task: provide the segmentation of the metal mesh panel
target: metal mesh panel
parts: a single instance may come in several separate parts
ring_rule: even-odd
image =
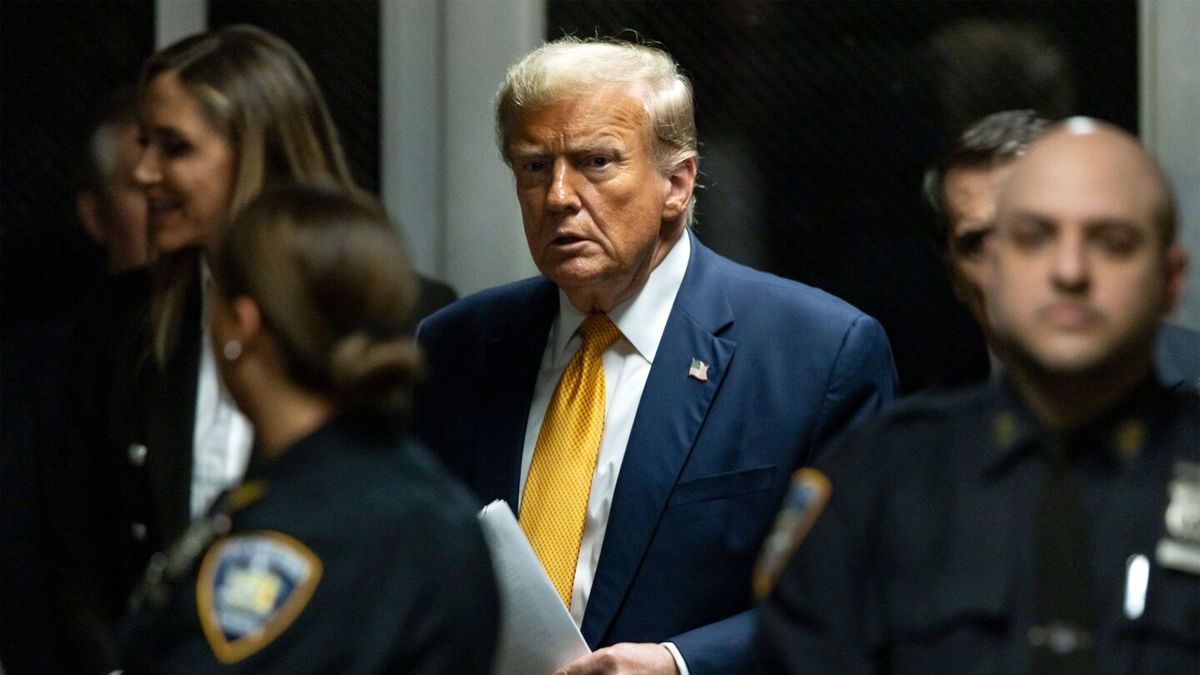
[[[1137,97],[1137,24],[1135,2],[1004,2],[634,2],[550,0],[547,38],[568,34],[631,37],[626,28],[665,47],[694,79],[702,157],[697,232],[701,239],[729,257],[830,291],[880,319],[889,333],[905,390],[978,377],[987,367],[981,338],[969,315],[951,296],[942,264],[929,234],[932,215],[920,202],[921,171],[966,122],[998,109],[1033,106],[1052,116],[1086,112],[1136,131]]]

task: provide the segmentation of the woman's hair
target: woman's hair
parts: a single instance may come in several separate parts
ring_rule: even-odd
[[[254,26],[237,25],[185,38],[152,55],[143,66],[139,87],[143,94],[157,75],[174,72],[208,119],[227,137],[236,154],[234,186],[227,223],[264,189],[279,182],[323,178],[334,181],[349,190],[355,189],[330,115],[314,77],[301,57],[286,42]],[[198,248],[160,256],[155,265],[156,290],[152,311],[154,354],[160,365],[165,364],[177,341],[184,301],[198,269]]]
[[[329,396],[339,406],[408,407],[420,351],[411,336],[411,313],[416,301],[416,281],[399,234],[378,204],[361,193],[353,193],[334,185],[308,183],[281,187],[263,192],[235,220],[222,239],[212,270],[226,301],[245,295],[257,303],[265,328],[277,343],[288,379],[305,390]]]

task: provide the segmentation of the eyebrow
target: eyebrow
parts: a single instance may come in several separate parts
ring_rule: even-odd
[[[1085,221],[1085,228],[1090,229],[1125,228],[1140,231],[1141,227],[1134,221],[1126,218],[1116,217],[1098,217],[1100,218],[1090,219]]]
[[[522,157],[522,158],[539,156],[547,154],[543,147],[529,144],[513,144],[509,146],[508,153],[510,157],[515,158]]]
[[[1091,230],[1111,228],[1123,228],[1141,231],[1141,226],[1134,220],[1120,216],[1106,216],[1102,215],[1083,219],[1083,226],[1085,230]],[[1034,211],[1024,210],[1018,210],[1008,213],[1006,218],[1033,222],[1043,225],[1057,226],[1059,219],[1053,216]],[[997,217],[993,222],[999,223],[1001,218]]]
[[[626,145],[620,139],[604,133],[596,138],[583,140],[568,148],[566,154],[573,155],[590,154],[600,152],[614,152],[625,153]],[[556,154],[540,144],[522,143],[518,142],[509,145],[509,155],[513,158],[525,158]]]

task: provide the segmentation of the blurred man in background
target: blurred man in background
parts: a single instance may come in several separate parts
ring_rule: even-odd
[[[0,430],[0,478],[0,512],[3,516],[4,547],[0,547],[0,596],[4,597],[0,617],[0,651],[9,673],[57,672],[65,668],[63,651],[57,642],[62,627],[54,625],[56,585],[47,576],[63,543],[56,533],[55,511],[64,491],[79,488],[61,483],[53,450],[62,444],[69,386],[81,376],[67,365],[67,354],[79,326],[107,313],[109,290],[124,285],[127,272],[148,264],[146,198],[133,182],[132,167],[141,154],[136,123],[136,94],[131,87],[117,90],[99,106],[96,122],[80,152],[76,208],[85,231],[102,247],[108,281],[97,276],[92,291],[43,321],[28,324],[5,335],[0,362]]]
[[[83,176],[76,197],[76,207],[80,220],[88,234],[105,248],[107,273],[114,274],[143,266],[148,262],[148,249],[146,237],[147,208],[146,197],[133,178],[133,168],[142,153],[138,138],[136,92],[131,88],[123,88],[114,94],[105,105],[99,122],[90,137]]]
[[[1003,377],[963,393],[914,397],[819,461],[829,483],[812,488],[821,498],[803,501],[791,522],[814,522],[763,608],[761,647],[766,672],[943,672],[1130,673],[1196,672],[1200,665],[1200,470],[1200,394],[1186,389],[1167,390],[1153,376],[1153,344],[1162,320],[1181,294],[1186,259],[1175,237],[1175,212],[1169,188],[1154,162],[1130,135],[1092,119],[1072,118],[1034,141],[1001,189],[992,248],[982,281],[993,346],[1005,366]]]
[[[996,203],[1001,184],[1008,177],[1013,163],[1045,129],[1049,122],[1030,110],[1008,110],[989,115],[968,126],[935,165],[926,172],[924,183],[925,198],[936,214],[935,239],[945,258],[954,293],[970,310],[988,339],[993,373],[1000,367],[990,346],[992,339],[983,296],[982,280],[985,266],[985,250],[995,227]],[[1155,349],[1157,371],[1165,386],[1200,386],[1200,332],[1164,322]]]

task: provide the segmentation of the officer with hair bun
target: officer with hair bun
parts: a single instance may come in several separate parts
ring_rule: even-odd
[[[131,601],[134,614],[122,634],[126,672],[427,672],[482,673],[490,670],[497,623],[497,596],[490,561],[470,496],[409,436],[404,420],[420,355],[409,333],[416,283],[398,236],[379,207],[340,188],[296,184],[262,194],[228,228],[212,266],[215,283],[212,338],[222,380],[255,429],[256,444],[245,482],[228,492],[167,551],[155,556]]]

